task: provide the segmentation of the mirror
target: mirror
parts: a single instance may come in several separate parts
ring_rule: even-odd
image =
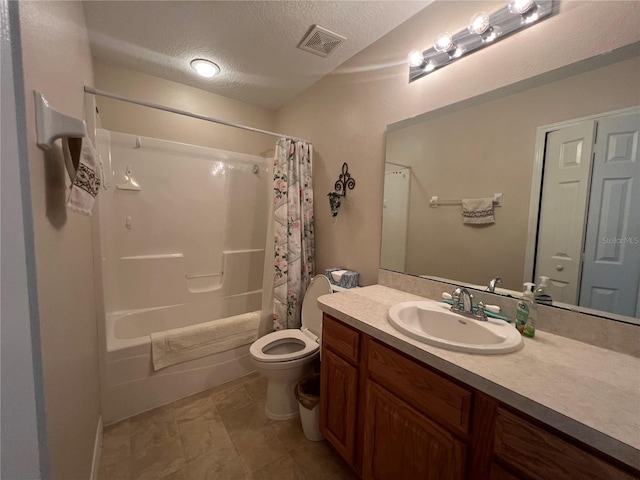
[[[591,59],[431,112],[387,126],[381,268],[484,290],[493,277],[503,278],[495,293],[519,296],[525,281],[535,282],[541,274],[550,278],[550,292],[556,306],[571,308],[632,323],[640,323],[640,190],[631,183],[640,181],[640,160],[638,152],[640,121],[640,44],[634,44],[609,54]],[[489,206],[493,204],[494,224],[463,224],[461,199],[486,198]],[[561,177],[551,166],[583,167],[584,175],[579,179]],[[625,163],[627,173],[602,174],[599,164]],[[627,123],[610,130],[609,125],[619,116],[627,115]],[[491,202],[495,194],[501,194],[501,205]],[[609,277],[612,284],[591,280]],[[619,270],[608,270],[602,266],[619,265]],[[577,129],[586,134],[581,137],[574,135]]]

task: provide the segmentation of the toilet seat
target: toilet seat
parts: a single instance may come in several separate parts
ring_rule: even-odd
[[[257,362],[271,363],[286,362],[305,358],[319,351],[319,339],[322,328],[322,313],[316,304],[319,296],[331,293],[331,286],[326,276],[317,274],[311,281],[304,296],[301,312],[302,329],[288,329],[272,332],[256,340],[250,347],[250,353]],[[271,354],[264,352],[270,348],[290,342],[304,345],[302,349],[290,353],[276,354]]]
[[[270,333],[255,341],[250,348],[250,353],[255,360],[267,363],[283,362],[295,360],[309,356],[315,353],[319,350],[319,344],[310,336],[297,329],[287,329]],[[302,349],[286,354],[268,354],[263,351],[279,343],[285,343],[288,341],[298,343],[302,342],[304,345]]]

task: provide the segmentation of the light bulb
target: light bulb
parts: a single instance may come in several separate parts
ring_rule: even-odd
[[[482,11],[480,11],[473,16],[470,21],[468,27],[469,32],[477,34],[481,34],[485,32],[489,28],[490,24],[489,13]]]
[[[435,65],[432,61],[428,61],[430,62],[427,62],[423,69],[426,72],[430,72],[434,70],[435,69]]]
[[[425,64],[424,56],[422,52],[418,50],[414,50],[410,51],[407,57],[408,64],[412,67],[420,67]]]
[[[434,49],[439,52],[448,52],[454,48],[454,44],[451,36],[448,33],[444,32],[439,34],[435,37],[434,44]]]
[[[511,13],[516,14],[523,14],[530,10],[534,3],[534,0],[509,0],[508,4],[508,8]]]
[[[486,44],[493,41],[502,34],[502,30],[499,27],[495,26],[493,27],[492,27],[486,32],[482,35],[483,40]]]
[[[195,59],[190,62],[191,67],[201,76],[209,78],[214,76],[220,73],[220,70],[219,66],[212,62],[204,59]]]
[[[538,20],[539,16],[539,13],[537,8],[536,8],[529,11],[521,17],[524,24],[529,24],[534,22]]]

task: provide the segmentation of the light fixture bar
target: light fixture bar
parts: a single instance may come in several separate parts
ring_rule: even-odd
[[[530,26],[551,15],[553,11],[553,0],[535,0],[530,8],[522,14],[511,12],[508,5],[489,15],[489,27],[481,34],[471,32],[467,27],[452,36],[452,47],[449,51],[441,52],[432,47],[423,52],[424,62],[417,66],[410,66],[409,79],[410,83],[476,51]]]

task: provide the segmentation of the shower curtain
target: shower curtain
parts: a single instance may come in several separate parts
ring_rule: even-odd
[[[301,324],[300,314],[303,297],[314,271],[314,225],[312,179],[312,145],[304,142],[282,139],[277,142],[274,163],[274,260],[275,266],[273,300],[273,330],[280,330],[288,328],[299,328]]]

